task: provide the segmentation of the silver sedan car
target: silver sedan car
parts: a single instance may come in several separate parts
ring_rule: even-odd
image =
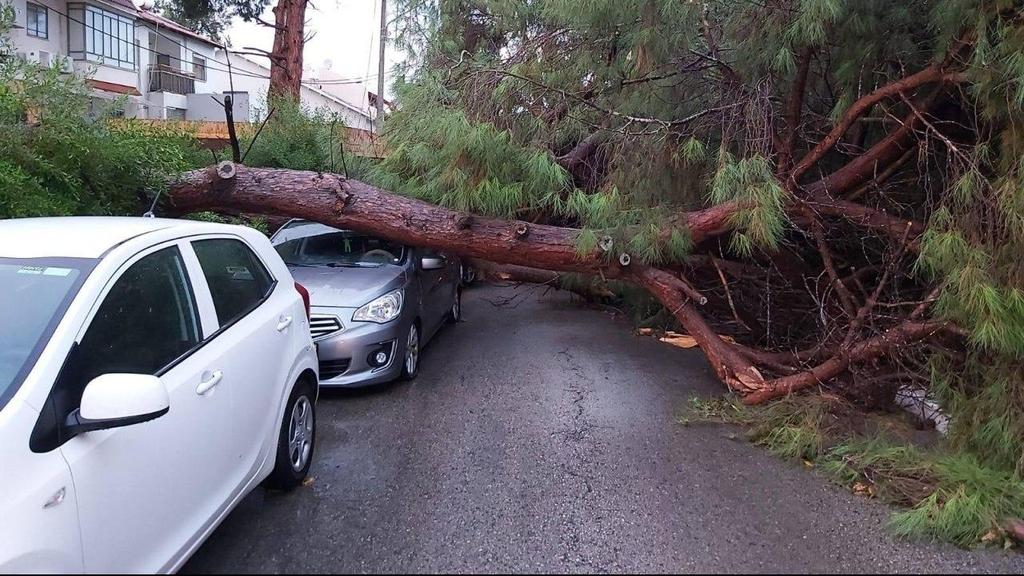
[[[297,281],[309,291],[311,302],[311,332],[318,349],[321,387],[359,387],[399,379],[414,379],[418,372],[421,349],[446,322],[457,322],[461,314],[460,262],[452,255],[403,245],[357,232],[337,229],[314,222],[292,219],[270,239]]]

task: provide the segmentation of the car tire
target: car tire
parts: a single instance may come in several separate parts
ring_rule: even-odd
[[[476,277],[476,270],[470,265],[464,264],[460,264],[460,281],[463,286],[469,286],[475,281]]]
[[[295,384],[287,402],[278,439],[278,443],[274,469],[265,481],[264,486],[270,489],[288,491],[300,486],[307,476],[313,459],[316,437],[316,413],[315,409],[316,387],[304,379]]]
[[[452,324],[456,324],[461,321],[462,317],[461,299],[462,295],[462,290],[457,288],[453,305],[448,314],[447,321]]]
[[[418,376],[419,370],[421,346],[422,340],[418,322],[413,322],[410,327],[405,340],[404,354],[402,358],[402,371],[400,379],[404,381],[409,381],[413,380]],[[410,361],[410,350],[413,352]]]

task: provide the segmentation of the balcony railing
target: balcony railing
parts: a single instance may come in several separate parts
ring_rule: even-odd
[[[190,73],[163,65],[157,65],[150,68],[149,74],[150,78],[149,92],[166,92],[178,94],[191,94],[195,93],[195,78]]]

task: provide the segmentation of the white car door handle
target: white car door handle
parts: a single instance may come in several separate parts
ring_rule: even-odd
[[[218,385],[222,381],[223,377],[222,371],[219,370],[205,373],[202,380],[196,389],[196,393],[200,395],[204,395]]]
[[[279,318],[279,322],[276,327],[277,331],[284,331],[287,327],[291,325],[293,318],[290,316],[283,316]]]

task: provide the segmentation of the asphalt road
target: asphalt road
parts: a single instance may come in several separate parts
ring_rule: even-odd
[[[423,354],[423,370],[417,381],[356,393],[327,393],[318,401],[318,443],[311,484],[288,495],[255,491],[238,507],[185,567],[184,572],[660,572],[667,571],[876,572],[992,571],[1024,573],[1024,555],[962,551],[951,547],[898,541],[885,530],[888,508],[832,486],[813,472],[784,462],[736,438],[735,429],[718,425],[680,426],[675,419],[689,397],[720,392],[701,355],[632,335],[628,326],[599,311],[580,309],[558,293],[541,295],[542,290],[483,287],[466,292],[464,322],[441,332]]]

